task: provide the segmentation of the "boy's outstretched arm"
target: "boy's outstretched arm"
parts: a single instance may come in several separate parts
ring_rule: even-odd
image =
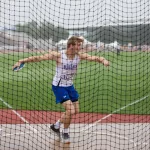
[[[108,60],[107,60],[103,57],[93,56],[86,53],[79,53],[79,56],[81,60],[85,60],[97,62],[101,63],[105,66],[109,66],[110,64]]]
[[[46,60],[53,60],[58,61],[56,60],[60,57],[60,53],[54,51],[50,52],[50,53],[39,56],[32,56],[27,58],[21,59],[11,68],[14,69],[15,67],[19,67],[21,63],[25,63],[38,62]]]

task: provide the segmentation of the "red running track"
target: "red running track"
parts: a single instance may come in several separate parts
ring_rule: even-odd
[[[150,123],[150,115],[135,115],[119,114],[115,114],[109,115],[109,114],[91,113],[80,113],[74,116],[73,115],[72,123],[92,123],[96,121],[101,120],[100,123]],[[35,111],[21,110],[17,110],[15,111],[22,116],[25,120],[31,124],[49,124],[53,123],[57,120],[58,120],[62,113],[58,112],[46,111]],[[10,110],[0,110],[0,124],[24,124],[25,122],[12,111]],[[103,119],[101,119],[105,117],[107,118]]]

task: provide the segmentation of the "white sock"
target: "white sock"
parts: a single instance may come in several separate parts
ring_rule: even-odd
[[[61,125],[61,123],[59,119],[55,124],[54,124],[56,129],[59,129]]]
[[[63,132],[64,130],[64,133],[68,133],[68,128],[64,128]]]

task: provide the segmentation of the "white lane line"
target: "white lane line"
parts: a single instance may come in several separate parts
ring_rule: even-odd
[[[15,111],[11,105],[6,102],[1,98],[0,97],[0,102],[1,100],[3,104],[10,109],[11,109],[12,112],[16,115],[26,124],[34,131],[37,132],[36,128],[35,130],[32,126],[30,126],[28,121],[16,111]]]
[[[79,131],[82,132],[84,132],[90,128],[94,126],[98,123],[102,121],[103,120],[107,119],[108,118],[114,114],[121,111],[122,110],[128,107],[140,102],[144,100],[148,97],[150,96],[148,95],[146,96],[141,98],[131,103],[129,103],[129,104],[122,107],[112,112],[112,113],[107,115],[95,122],[91,125],[83,130]]]
[[[130,138],[123,136],[109,133],[97,132],[92,132],[89,134],[94,134],[98,135],[96,134],[104,135],[111,136],[121,139],[127,140],[132,143],[134,143],[134,147],[136,147],[138,145],[148,145],[148,143],[144,142],[145,143],[139,142],[135,142],[135,141],[130,139]],[[85,133],[90,133],[86,131]]]
[[[144,100],[148,97],[150,96],[148,95],[146,96],[141,98],[131,103],[129,103],[129,104],[122,107],[114,111],[110,114],[109,114],[106,116],[105,116],[97,121],[93,123],[93,124],[86,128],[80,131],[81,132],[86,133],[90,133],[87,131],[85,131],[91,128],[92,127],[96,126],[97,123],[101,122],[101,121],[106,119],[111,116],[115,113],[116,113],[128,107],[140,102]],[[138,145],[146,145],[149,143],[138,143],[133,140],[130,139],[124,136],[120,136],[119,134],[119,136],[114,134],[115,135],[111,134],[105,133],[107,135],[109,135],[117,137],[124,138],[124,139],[129,141],[133,143],[134,143],[134,147],[136,147]],[[99,132],[95,132],[95,134],[99,134]],[[100,134],[104,134],[104,133],[101,132]],[[94,133],[93,131],[92,133]]]
[[[18,135],[19,136],[20,135],[33,134],[48,133],[51,131],[43,130],[45,131],[39,131],[35,132],[31,131],[27,132],[21,132],[10,134],[6,134],[2,135],[2,137],[6,137],[9,136],[7,137],[12,136],[17,136]]]

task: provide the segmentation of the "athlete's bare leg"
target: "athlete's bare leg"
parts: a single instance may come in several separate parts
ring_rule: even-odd
[[[69,100],[63,103],[62,104],[65,109],[65,111],[61,117],[60,122],[64,124],[64,128],[69,128],[71,121],[72,115],[76,114],[75,113],[75,108],[73,103]]]

